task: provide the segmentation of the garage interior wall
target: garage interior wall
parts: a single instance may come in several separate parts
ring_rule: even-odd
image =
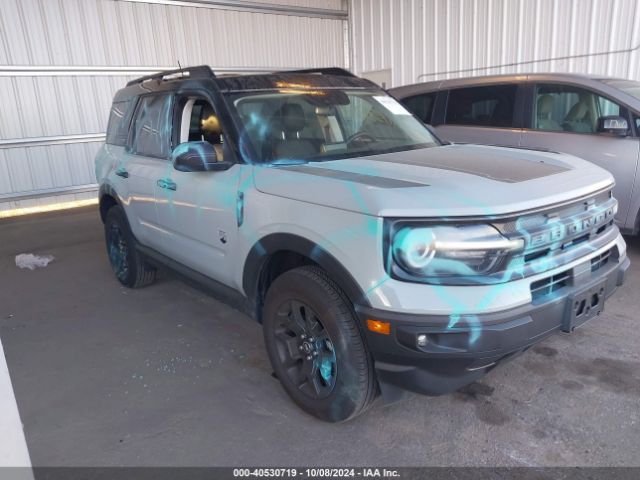
[[[104,135],[113,94],[130,79],[165,69],[191,65],[208,64],[218,73],[330,66],[348,67],[347,3],[342,0],[217,1],[213,0],[0,0],[0,211],[96,197],[93,161]]]
[[[635,0],[351,0],[350,7],[354,73],[370,76],[373,81],[388,78],[387,87],[441,79],[505,73],[544,72],[580,72],[634,79],[640,79],[640,2]]]

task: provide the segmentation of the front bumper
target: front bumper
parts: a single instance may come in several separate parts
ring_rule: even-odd
[[[626,256],[618,258],[612,255],[608,262],[594,270],[592,261],[581,264],[568,271],[566,280],[557,290],[538,298],[526,305],[499,312],[474,315],[422,315],[393,312],[356,306],[357,313],[364,326],[369,347],[373,356],[378,380],[383,396],[388,402],[397,399],[407,390],[429,395],[438,395],[452,392],[478,379],[501,361],[514,356],[558,330],[570,331],[573,326],[568,320],[576,295],[595,289],[604,290],[604,297],[608,299],[623,282],[630,263]],[[367,319],[389,322],[391,326],[390,335],[375,333],[367,329]],[[425,346],[417,346],[416,340],[417,334],[426,334],[428,340]]]

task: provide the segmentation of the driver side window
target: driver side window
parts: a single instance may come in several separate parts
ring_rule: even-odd
[[[227,151],[222,125],[213,107],[208,101],[201,98],[193,97],[181,100],[182,110],[180,117],[181,122],[179,143],[198,141],[205,141],[211,144],[215,148],[217,161],[224,161]]]
[[[606,98],[587,90],[567,85],[539,85],[536,89],[532,127],[538,130],[586,133],[597,133],[598,119],[603,116],[626,116],[626,113],[622,107]]]

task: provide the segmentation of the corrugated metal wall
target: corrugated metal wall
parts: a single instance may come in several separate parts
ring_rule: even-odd
[[[299,68],[319,66],[348,66],[348,55],[345,51],[346,6],[342,0],[290,0],[239,2],[146,0],[0,0],[0,210],[95,196],[93,158],[103,136],[113,93],[131,78],[165,68],[176,68],[178,59],[182,65],[207,64],[220,71],[244,71],[251,68]],[[50,197],[51,192],[69,192],[64,196]]]
[[[450,77],[529,71],[562,71],[594,73],[640,79],[640,2],[636,0],[348,0],[351,51],[345,49],[346,0],[255,0],[250,2],[202,0],[1,0],[0,22],[0,210],[48,202],[50,192],[70,192],[67,196],[54,198],[56,202],[93,195],[93,157],[104,132],[110,100],[115,90],[129,79],[158,69],[175,67],[178,60],[184,65],[206,63],[217,69],[286,68],[321,66],[350,66],[357,74],[390,69],[392,86]],[[48,198],[31,198],[36,193]]]
[[[551,71],[593,73],[635,79],[640,79],[640,2],[636,0],[351,0],[350,5],[354,72],[360,74],[364,72],[391,69],[392,86],[396,86],[438,79],[502,73]]]

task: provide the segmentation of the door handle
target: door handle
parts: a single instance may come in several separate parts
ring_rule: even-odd
[[[157,185],[158,187],[174,191],[177,190],[177,184],[171,180],[169,179],[160,179],[158,180],[157,181]]]
[[[115,171],[115,175],[119,176],[126,179],[127,178],[129,178],[129,174],[128,171],[124,168],[120,167]]]

